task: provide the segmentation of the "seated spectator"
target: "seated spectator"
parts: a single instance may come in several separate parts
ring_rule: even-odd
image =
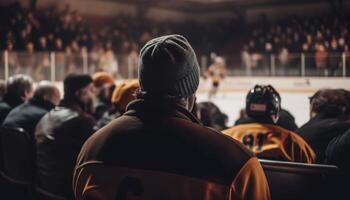
[[[309,145],[299,136],[295,133],[278,126],[276,123],[279,119],[281,107],[281,99],[279,93],[270,85],[266,86],[256,85],[253,89],[249,91],[246,100],[246,113],[251,119],[250,123],[246,123],[237,125],[224,131],[225,134],[241,142],[248,147],[260,158],[278,160],[297,162],[313,163],[316,159],[315,154]]]
[[[291,131],[295,131],[298,128],[295,122],[295,118],[294,117],[289,111],[282,108],[280,112],[278,120],[276,124],[281,127]],[[251,123],[255,122],[256,121],[252,118],[251,118],[246,114],[245,109],[241,109],[239,119],[238,118],[235,122],[235,125]]]
[[[203,125],[213,128],[220,131],[228,128],[226,125],[228,118],[229,117],[225,114],[221,112],[221,111],[214,103],[210,102],[200,102],[202,103],[197,103],[197,110],[198,116]]]
[[[88,75],[80,75],[70,74],[64,80],[64,97],[59,106],[47,113],[39,122],[36,128],[35,134],[37,142],[37,179],[39,187],[51,193],[65,197],[69,199],[73,199],[71,186],[72,174],[77,156],[85,140],[94,132],[93,128],[95,124],[93,117],[85,112],[90,109],[86,106],[92,105],[91,103],[95,97],[92,78]]]
[[[179,35],[169,35],[154,39],[145,44],[141,51],[139,71],[140,90],[138,94],[138,99],[129,104],[126,113],[109,124],[89,138],[80,152],[75,169],[73,185],[76,199],[123,199],[130,192],[141,199],[270,199],[269,191],[265,175],[259,162],[248,150],[236,141],[229,138],[212,129],[207,128],[199,124],[199,122],[190,112],[193,107],[195,98],[194,94],[199,86],[199,68],[194,51],[185,38]]]
[[[126,110],[128,104],[132,101],[136,99],[136,91],[140,88],[138,80],[127,80],[115,88],[113,92],[111,100],[112,104],[112,108],[110,112],[104,114],[101,119],[97,122],[97,126],[100,128],[106,125],[114,119],[115,119],[123,114]]]
[[[6,93],[0,103],[0,124],[2,124],[9,112],[15,107],[21,104],[32,97],[33,93],[33,82],[31,78],[31,77],[22,74],[18,74],[9,78],[6,85],[7,89]]]
[[[327,147],[325,155],[325,163],[328,164],[336,165],[347,173],[347,175],[350,175],[350,170],[349,172],[350,166],[350,160],[349,156],[350,150],[350,129],[348,129],[345,133],[336,137],[330,141]]]
[[[1,80],[0,81],[0,101],[1,101],[6,92],[6,85],[5,81]]]
[[[296,131],[314,150],[317,156],[317,163],[324,163],[325,153],[326,149],[329,142],[335,137],[341,135],[350,128],[350,115],[346,114],[346,110],[350,108],[346,93],[344,90],[336,89],[323,89],[316,92],[310,99],[310,120],[301,127]]]
[[[115,84],[115,80],[113,79],[112,75],[106,72],[98,72],[94,74],[92,78],[93,78],[94,85],[96,89],[97,99],[97,101],[94,107],[94,116],[96,120],[98,120],[105,114],[103,113],[109,112],[112,107],[111,97],[114,90],[116,86]]]
[[[2,125],[2,126],[18,128],[22,128],[34,139],[35,126],[44,115],[58,104],[60,100],[60,93],[57,87],[52,83],[45,81],[41,81],[36,88],[34,92],[34,96],[26,102],[18,106],[11,111],[7,116]]]

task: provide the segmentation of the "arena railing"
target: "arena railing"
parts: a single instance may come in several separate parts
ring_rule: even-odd
[[[117,79],[133,78],[137,78],[138,58],[137,53],[125,54],[116,54],[111,51],[99,52],[89,52],[85,50],[78,52],[35,52],[31,53],[18,51],[4,51],[0,52],[0,79],[6,79],[13,74],[22,73],[29,74],[36,80],[43,80],[62,81],[66,75],[73,72],[78,73],[93,73],[101,70],[111,72]],[[293,76],[298,77],[321,76],[327,76],[348,77],[350,74],[350,55],[345,53],[327,54],[311,54],[301,53],[285,54],[251,53],[243,52],[239,55],[221,55],[224,59],[228,76]],[[209,56],[202,55],[198,55],[198,61],[201,67],[201,71],[203,75],[213,61]]]
[[[235,76],[294,76],[298,77],[321,76],[331,76],[346,77],[350,75],[350,66],[349,64],[350,58],[349,54],[343,53],[322,54],[306,53],[281,54],[263,53],[251,53],[243,52],[239,57],[235,56],[224,56],[229,74]]]

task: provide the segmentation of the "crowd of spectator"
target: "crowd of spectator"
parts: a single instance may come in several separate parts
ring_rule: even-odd
[[[1,43],[1,49],[25,51],[23,50],[48,51],[69,51],[78,52],[82,49],[89,51],[106,51],[111,50],[118,54],[124,54],[134,50],[138,51],[140,46],[144,45],[151,38],[172,33],[179,33],[188,36],[197,48],[209,51],[219,47],[225,39],[229,38],[229,34],[232,30],[232,22],[228,22],[201,24],[193,22],[175,23],[166,23],[153,21],[141,16],[130,16],[121,14],[113,19],[113,23],[102,27],[98,30],[92,29],[93,25],[87,20],[76,10],[71,10],[68,3],[62,10],[54,6],[47,9],[39,10],[23,9],[19,3],[15,3],[10,6],[2,7],[2,21],[4,25],[1,31],[2,38]]]
[[[297,63],[300,61],[301,53],[304,53],[307,67],[321,69],[328,68],[333,71],[341,66],[342,54],[345,53],[348,55],[350,42],[348,16],[331,14],[333,15],[325,15],[321,17],[308,17],[298,18],[296,17],[285,20],[272,23],[265,20],[259,24],[255,25],[250,28],[250,36],[243,48],[243,52],[246,58],[250,55],[259,55],[264,56],[270,59],[270,55],[274,54],[276,56],[278,63],[281,67],[285,67],[293,61]]]
[[[214,52],[224,55],[232,55],[232,52],[226,52],[231,40],[237,36],[242,37],[242,42],[238,44],[238,49],[242,47],[241,63],[235,61],[233,57],[227,57],[230,67],[241,64],[245,68],[271,68],[271,54],[275,55],[275,65],[285,73],[292,69],[299,69],[293,74],[299,74],[301,63],[301,52],[305,55],[304,63],[307,69],[314,70],[313,74],[322,75],[339,75],[343,66],[343,53],[348,56],[349,42],[349,25],[346,15],[327,15],[320,17],[289,18],[283,21],[271,22],[266,19],[254,25],[245,25],[241,22],[232,20],[206,23],[184,22],[179,23],[171,22],[166,23],[153,21],[140,15],[132,16],[120,14],[112,19],[110,24],[101,25],[96,28],[94,24],[76,10],[72,10],[68,4],[63,8],[53,7],[41,10],[22,9],[20,4],[15,4],[2,8],[1,20],[4,25],[0,31],[1,38],[0,49],[6,49],[10,51],[24,51],[28,53],[21,55],[12,54],[9,59],[10,65],[13,65],[14,73],[27,73],[23,68],[32,69],[42,65],[36,70],[35,80],[40,80],[48,76],[49,60],[49,55],[37,56],[27,56],[37,52],[45,52],[52,51],[65,53],[56,57],[56,65],[61,69],[55,74],[62,80],[63,74],[76,71],[83,62],[81,58],[82,52],[87,52],[89,72],[104,71],[111,73],[116,76],[127,77],[136,77],[137,72],[138,50],[150,39],[162,35],[173,33],[179,33],[189,38],[198,54],[208,56]]]
[[[320,17],[300,18],[289,18],[283,21],[274,23],[270,22],[262,23],[253,27],[251,31],[251,35],[247,45],[250,52],[272,52],[276,53],[281,52],[285,47],[290,53],[307,52],[316,52],[319,46],[323,46],[327,49],[331,49],[333,42],[335,47],[335,51],[343,52],[347,50],[349,44],[350,44],[348,31],[349,27],[348,21],[346,16],[328,15]]]
[[[1,34],[3,39],[1,40],[2,49],[24,51],[78,51],[82,48],[91,46],[89,38],[90,31],[87,23],[79,13],[75,11],[71,11],[67,5],[63,10],[59,10],[54,7],[43,10],[39,10],[23,9],[19,3],[15,3],[9,6],[2,7],[2,18],[3,24]]]
[[[50,58],[48,52],[53,51],[57,52],[55,62],[58,69],[56,72],[57,80],[63,80],[63,74],[81,70],[82,61],[82,52],[87,52],[89,72],[104,71],[111,73],[116,76],[127,77],[136,77],[137,70],[138,54],[140,47],[144,45],[146,41],[158,36],[173,33],[178,33],[186,36],[189,38],[197,52],[209,55],[210,52],[219,50],[223,44],[231,38],[230,33],[234,31],[233,21],[213,22],[205,24],[192,22],[175,23],[169,22],[166,23],[153,21],[141,16],[130,16],[121,14],[108,20],[112,23],[98,26],[98,28],[94,28],[96,22],[92,22],[86,19],[77,10],[72,10],[68,4],[63,8],[58,8],[54,6],[46,9],[24,9],[17,3],[10,6],[2,7],[1,20],[4,25],[1,27],[0,34],[1,38],[0,45],[0,49],[5,49],[11,52],[8,58],[11,71],[10,74],[21,73],[31,74],[35,80],[41,80],[48,77],[48,73],[50,66],[49,62]],[[42,54],[33,54],[38,52],[45,52]]]
[[[310,99],[310,120],[300,127],[296,125],[292,114],[281,108],[281,95],[271,86],[257,85],[247,92],[246,105],[234,125],[227,125],[227,116],[214,104],[210,102],[195,103],[195,95],[199,82],[199,67],[193,52],[186,39],[178,35],[170,35],[150,40],[141,51],[140,80],[127,80],[116,85],[114,77],[107,72],[99,72],[92,76],[85,74],[68,74],[63,81],[63,98],[55,84],[45,81],[41,82],[34,88],[33,81],[30,76],[18,74],[9,78],[0,97],[0,122],[3,129],[22,128],[36,147],[32,149],[36,161],[26,167],[35,171],[25,171],[38,187],[49,193],[71,199],[81,199],[87,195],[115,195],[115,187],[106,187],[103,193],[88,193],[91,176],[95,182],[96,188],[104,188],[106,183],[114,185],[116,180],[109,177],[118,177],[119,167],[123,166],[123,173],[134,173],[134,169],[168,170],[189,176],[205,178],[211,181],[212,176],[226,179],[230,176],[229,184],[246,184],[251,189],[249,195],[269,200],[269,194],[265,176],[255,156],[259,158],[295,162],[336,164],[347,173],[349,165],[348,150],[350,123],[350,92],[343,89],[320,89]],[[25,169],[5,167],[11,165],[5,165],[4,171],[17,178]],[[20,154],[16,158],[5,156],[3,162],[23,161]],[[105,163],[117,167],[115,171],[111,171],[100,163]],[[2,137],[2,144],[12,144],[13,140]],[[248,195],[244,190],[234,190],[235,195]],[[231,178],[242,176],[251,178],[238,178],[239,182],[232,182]],[[239,173],[232,175],[231,168],[236,168]],[[222,171],[220,167],[229,173],[221,177]],[[241,173],[239,168],[249,165]]]

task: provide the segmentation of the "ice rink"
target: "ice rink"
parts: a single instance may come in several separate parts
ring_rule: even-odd
[[[309,97],[313,95],[318,90],[324,88],[341,88],[349,90],[350,88],[350,79],[346,77],[342,78],[322,77],[227,77],[221,83],[218,94],[210,100],[214,103],[226,114],[229,116],[228,126],[232,126],[235,120],[238,118],[240,109],[245,107],[245,99],[248,91],[256,84],[261,84],[265,85],[270,84],[275,87],[280,94],[282,99],[282,107],[294,115],[297,125],[300,126],[309,120]],[[197,94],[197,102],[208,101],[208,91],[211,86],[210,80],[205,80],[201,79],[200,85]]]
[[[223,112],[229,116],[228,126],[233,125],[234,121],[238,118],[240,109],[245,107],[245,100],[247,92],[257,84],[261,84],[265,85],[270,84],[275,87],[280,94],[282,99],[282,107],[294,115],[297,125],[300,126],[309,120],[309,97],[313,95],[318,90],[322,88],[342,88],[350,90],[350,78],[313,78],[291,77],[228,77],[221,83],[218,94],[213,98],[211,99]],[[211,86],[210,80],[205,80],[201,79],[198,91],[196,92],[198,102],[208,101],[208,92]],[[60,89],[63,93],[63,87],[62,82],[55,82]],[[126,79],[121,79],[116,81],[117,86]]]

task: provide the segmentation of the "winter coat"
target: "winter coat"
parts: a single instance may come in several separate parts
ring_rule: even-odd
[[[91,136],[94,131],[95,122],[91,116],[84,112],[79,104],[72,102],[65,102],[49,112],[39,121],[35,131],[37,151],[37,175],[38,185],[47,191],[57,195],[63,196],[67,198],[73,198],[71,187],[71,183],[73,171],[76,159],[81,148],[87,138]]]
[[[267,181],[261,166],[256,157],[248,150],[236,141],[214,130],[202,126],[196,118],[184,108],[178,105],[158,101],[136,100],[129,104],[127,111],[122,115],[94,134],[84,145],[78,157],[73,180],[73,188],[77,200],[85,198],[111,199],[127,199],[127,196],[134,196],[141,199],[224,199],[257,199],[264,200],[270,198]]]

